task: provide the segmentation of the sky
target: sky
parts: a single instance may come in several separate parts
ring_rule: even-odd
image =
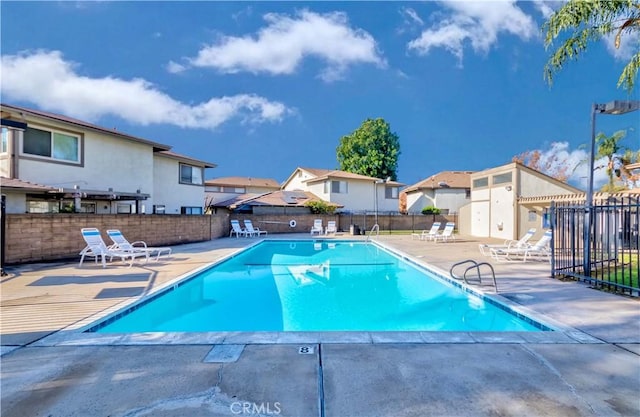
[[[250,2],[168,1],[0,2],[1,102],[66,115],[171,146],[173,151],[218,165],[206,171],[206,179],[231,176],[270,178],[282,183],[298,167],[338,169],[336,150],[342,137],[353,133],[367,118],[383,118],[399,137],[401,152],[398,162],[398,181],[410,185],[439,172],[454,170],[477,171],[509,163],[514,156],[533,149],[572,167],[570,183],[584,189],[588,174],[585,147],[591,139],[591,104],[640,98],[638,86],[631,93],[617,86],[618,77],[632,53],[640,47],[640,40],[624,37],[620,49],[614,49],[612,38],[592,43],[584,56],[566,65],[555,77],[552,87],[543,78],[543,69],[552,51],[545,49],[540,26],[561,1],[489,1],[355,2]],[[618,116],[598,115],[595,130],[610,135],[619,130],[628,130],[622,145],[640,150],[640,111]],[[604,170],[597,170],[596,185],[604,183]]]

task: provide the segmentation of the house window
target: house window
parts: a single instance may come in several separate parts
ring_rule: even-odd
[[[131,214],[132,212],[132,205],[130,204],[118,204],[117,207],[117,213],[120,214]]]
[[[348,191],[347,181],[327,181],[325,182],[324,191],[326,193],[339,193],[346,194]]]
[[[399,198],[398,193],[399,195],[399,187],[394,187],[385,187],[385,198],[388,199],[397,199]]]
[[[202,176],[202,168],[184,164],[180,164],[180,183],[186,184],[199,185],[203,185]]]
[[[9,133],[9,129],[5,127],[2,127],[1,138],[0,149],[0,153],[7,153],[8,151]]]
[[[465,189],[465,199],[470,199],[471,197],[471,189]]]
[[[83,213],[88,213],[95,214],[96,212],[96,204],[94,203],[87,203],[81,202],[80,212]]]
[[[209,186],[209,192],[222,192],[222,188],[219,186]]]
[[[58,213],[60,210],[59,203],[56,201],[38,201],[32,200],[27,202],[28,213]]]
[[[80,136],[71,134],[54,131],[49,131],[27,127],[24,133],[23,140],[23,153],[62,161],[73,162],[80,162]]]
[[[484,187],[488,186],[488,177],[484,177],[482,178],[478,178],[473,180],[473,187],[476,188]]]
[[[203,214],[203,212],[202,207],[188,207],[184,206],[182,207],[181,208],[181,214],[194,215],[199,215]]]
[[[513,173],[509,172],[507,173],[495,175],[493,177],[493,184],[495,185],[499,184],[510,183],[512,180],[512,174]]]
[[[242,194],[246,193],[246,189],[243,187],[235,187],[234,190],[235,193]]]
[[[535,210],[531,210],[529,211],[528,212],[528,222],[535,222],[537,218],[537,213]]]

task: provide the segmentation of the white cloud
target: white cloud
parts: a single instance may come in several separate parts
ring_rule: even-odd
[[[247,35],[242,37],[223,36],[215,43],[202,48],[195,58],[188,59],[192,66],[214,68],[223,73],[249,72],[254,73],[268,73],[274,75],[293,74],[305,57],[313,57],[325,62],[325,67],[318,76],[326,81],[333,81],[342,77],[348,66],[363,63],[385,67],[386,63],[377,50],[376,42],[370,34],[362,30],[349,27],[346,14],[339,12],[320,14],[304,10],[299,12],[293,17],[273,13],[263,16],[268,24],[254,36]]]
[[[187,69],[184,65],[177,63],[173,61],[170,61],[165,67],[168,72],[174,74],[180,73],[185,71]]]
[[[213,129],[235,117],[246,123],[276,122],[292,112],[284,104],[251,94],[242,94],[217,98],[196,105],[184,104],[170,97],[151,83],[143,79],[125,80],[108,76],[101,78],[91,78],[80,75],[74,70],[78,65],[64,60],[61,51],[36,51],[3,56],[1,61],[2,85],[2,94],[5,99],[27,101],[34,103],[39,107],[88,120],[93,120],[106,115],[116,116],[135,124],[145,125],[154,124],[169,124],[185,128],[196,128]]]
[[[424,22],[415,11],[414,9],[406,7],[405,7],[401,9],[401,13],[407,20],[420,25],[424,25]]]
[[[517,6],[515,0],[488,1],[464,1],[447,0],[441,2],[449,11],[445,13],[439,22],[424,30],[420,37],[409,42],[407,48],[421,55],[426,55],[434,48],[444,48],[458,58],[458,65],[462,65],[465,46],[470,44],[474,52],[486,54],[497,42],[500,34],[510,34],[526,40],[536,35],[538,29],[534,20]]]
[[[630,34],[627,32],[621,34],[620,41],[620,48],[615,48],[615,38],[617,31],[603,38],[608,51],[616,60],[624,61],[628,61],[636,54],[640,51],[640,37],[636,34]]]
[[[542,15],[546,20],[552,15],[554,11],[564,3],[564,1],[550,0],[532,0],[535,7]]]
[[[547,150],[539,149],[540,155],[539,166],[544,167],[541,172],[552,176],[557,173],[565,173],[568,177],[567,182],[582,189],[586,189],[588,184],[589,171],[588,152],[582,149],[570,149],[568,142],[553,142]],[[608,182],[608,177],[605,169],[596,169],[594,172],[594,189],[598,189]],[[603,158],[595,161],[594,166],[598,167],[607,166],[607,158]]]

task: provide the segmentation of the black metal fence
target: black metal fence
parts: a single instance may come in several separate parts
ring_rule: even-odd
[[[583,280],[604,290],[636,296],[640,296],[640,287],[638,281],[640,274],[639,249],[640,243],[640,204],[637,197],[616,197],[595,205],[589,209],[582,203],[551,203],[551,227],[553,231],[552,274]],[[585,236],[585,231],[590,234]]]

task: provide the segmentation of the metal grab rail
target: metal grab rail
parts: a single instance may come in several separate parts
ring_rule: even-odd
[[[479,282],[482,284],[482,279],[480,270],[480,266],[488,266],[491,272],[491,273],[496,294],[498,292],[497,283],[494,269],[492,265],[486,262],[481,262],[479,263],[473,260],[469,259],[464,261],[459,262],[451,266],[450,271],[451,277],[458,280],[463,279],[466,284],[470,284],[467,278],[467,274],[470,270],[474,269],[476,270]],[[454,274],[454,268],[465,264],[473,264],[466,268],[461,278]]]
[[[376,224],[374,224],[370,232],[367,236],[365,241],[369,241],[374,232],[375,229],[376,233],[376,237],[380,236],[379,235],[379,226],[376,222]]]

